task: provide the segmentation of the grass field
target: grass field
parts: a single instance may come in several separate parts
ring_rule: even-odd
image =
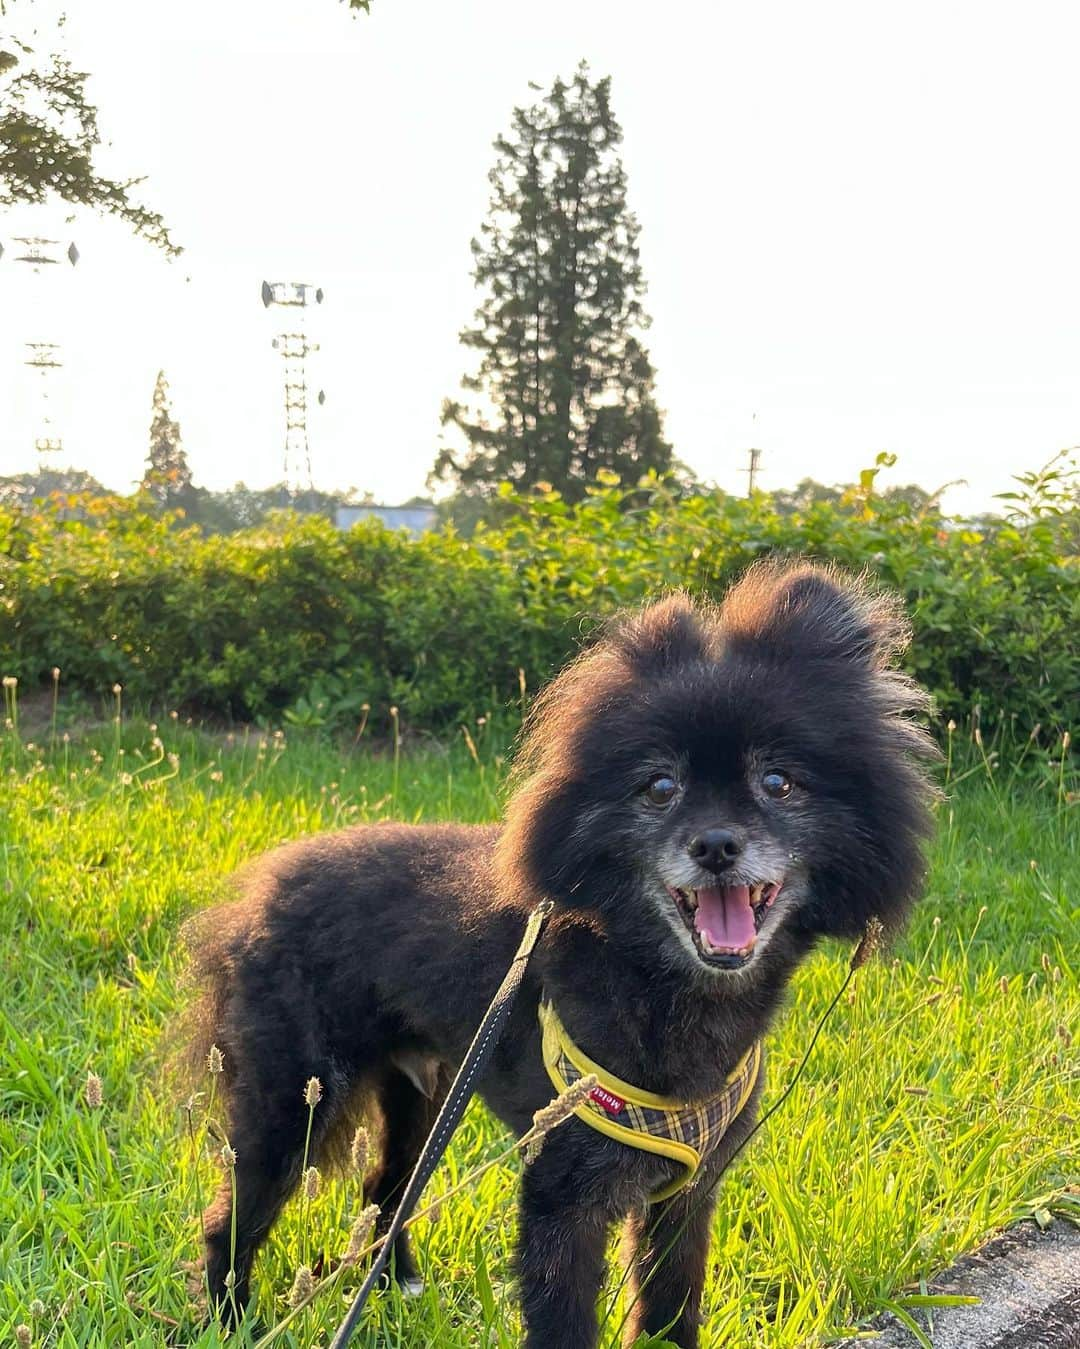
[[[180,1100],[157,1075],[162,1035],[182,1000],[179,924],[214,895],[220,876],[251,855],[300,833],[382,818],[485,820],[497,814],[501,762],[491,727],[476,728],[477,748],[339,751],[313,740],[212,736],[167,719],[158,731],[134,721],[64,741],[44,726],[35,747],[26,732],[0,735],[0,932],[4,985],[0,1011],[0,1343],[13,1344],[16,1325],[30,1326],[35,1345],[220,1344],[219,1332],[200,1329],[184,1269],[197,1256],[197,1197],[216,1181],[211,1161],[196,1166]],[[1029,1215],[1080,1215],[1080,1119],[1080,909],[1076,782],[1059,769],[1060,750],[1030,749],[1020,770],[986,764],[981,747],[953,754],[927,897],[902,945],[859,972],[829,1019],[790,1097],[723,1181],[707,1296],[705,1345],[794,1347],[837,1340],[885,1306],[912,1304],[922,1280],[999,1226]],[[513,1347],[520,1339],[510,1276],[516,1161],[493,1168],[416,1229],[428,1291],[408,1304],[389,1292],[370,1304],[357,1344]],[[297,1263],[314,1252],[339,1255],[362,1197],[354,1180],[327,1182],[305,1215],[292,1203],[256,1269],[262,1329],[282,1319]],[[769,1101],[776,1100],[794,1075],[818,1020],[847,972],[848,951],[832,945],[801,971],[770,1049]],[[475,1104],[432,1188],[436,1194],[506,1144],[502,1134]],[[345,1307],[345,1280],[279,1335],[277,1344],[324,1344]],[[614,1274],[605,1300],[604,1345],[616,1345],[622,1313]],[[91,1070],[102,1079],[103,1105],[89,1106],[84,1085]]]

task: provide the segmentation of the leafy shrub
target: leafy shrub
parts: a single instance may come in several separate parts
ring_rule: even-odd
[[[609,477],[572,508],[553,492],[523,499],[509,522],[464,541],[448,531],[412,540],[371,520],[341,533],[323,519],[278,515],[257,528],[211,538],[143,514],[136,503],[110,498],[63,504],[36,514],[0,513],[0,667],[32,684],[60,665],[66,685],[102,692],[118,681],[134,698],[236,717],[279,717],[315,724],[356,719],[364,702],[376,710],[396,703],[412,724],[436,729],[519,698],[521,673],[533,690],[573,651],[589,625],[612,610],[674,586],[717,595],[753,559],[770,554],[810,556],[868,570],[904,595],[916,629],[908,666],[935,694],[943,715],[997,714],[1028,726],[1065,726],[1080,704],[1078,518],[1075,490],[1060,472],[1025,475],[1009,509],[1014,517],[967,524],[875,494],[875,468],[838,504],[818,503],[797,514],[779,512],[765,493],[746,500],[715,494],[678,498],[662,479],[625,489]]]

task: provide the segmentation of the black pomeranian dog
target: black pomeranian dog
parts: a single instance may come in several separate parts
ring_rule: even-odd
[[[504,827],[375,825],[304,839],[274,851],[241,874],[239,898],[200,917],[192,936],[204,986],[193,1047],[202,1055],[215,1042],[224,1053],[229,1138],[236,1154],[234,1298],[246,1304],[252,1260],[299,1177],[308,1117],[301,1096],[312,1075],[324,1091],[313,1118],[312,1159],[324,1166],[363,1110],[381,1121],[381,1155],[365,1191],[389,1216],[473,1034],[518,945],[529,913],[543,896],[555,901],[509,1023],[479,1089],[492,1112],[518,1135],[555,1093],[543,1050],[539,1011],[552,1008],[571,1047],[614,1076],[555,1131],[522,1175],[516,1266],[528,1349],[586,1349],[595,1344],[606,1240],[612,1224],[625,1219],[632,1308],[626,1343],[647,1330],[688,1349],[697,1345],[714,1182],[752,1127],[761,1086],[759,1045],[796,966],[822,936],[859,938],[872,917],[894,929],[921,886],[931,790],[918,762],[933,753],[932,741],[910,718],[928,699],[891,664],[908,639],[898,605],[853,579],[808,564],[753,567],[718,608],[675,595],[616,621],[540,695],[524,730]],[[228,1180],[204,1217],[211,1296],[226,1306],[233,1190]],[[688,1172],[679,1149],[638,1147],[587,1116],[695,1141],[701,1162],[694,1185],[653,1204]],[[394,1277],[411,1287],[419,1277],[404,1234],[394,1248]]]

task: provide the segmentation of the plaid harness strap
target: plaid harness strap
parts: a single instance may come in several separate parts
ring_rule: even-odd
[[[542,1000],[539,1009],[545,1068],[559,1094],[588,1073],[596,1074],[599,1084],[574,1112],[585,1124],[633,1148],[675,1160],[683,1166],[683,1173],[651,1195],[651,1203],[666,1199],[690,1184],[706,1159],[712,1153],[748,1101],[758,1077],[761,1063],[761,1043],[756,1040],[727,1078],[719,1093],[696,1105],[664,1098],[624,1083],[588,1058],[571,1040],[551,1004]]]

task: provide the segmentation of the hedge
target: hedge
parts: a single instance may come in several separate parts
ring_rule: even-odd
[[[519,700],[521,679],[533,690],[572,652],[593,623],[614,609],[675,586],[717,595],[752,559],[771,554],[810,556],[868,570],[905,596],[916,630],[907,665],[934,692],[943,716],[1000,715],[1025,727],[1066,728],[1080,705],[1080,577],[1076,503],[1030,514],[1023,524],[991,519],[977,528],[875,497],[872,470],[839,506],[819,503],[796,515],[779,512],[766,494],[742,500],[715,493],[681,497],[669,483],[654,480],[628,491],[612,481],[600,484],[575,508],[551,492],[528,498],[506,524],[464,540],[447,531],[412,540],[371,520],[342,533],[322,519],[282,514],[264,527],[210,538],[118,499],[52,501],[33,514],[0,513],[0,669],[27,684],[43,683],[60,666],[65,686],[102,694],[118,682],[136,701],[226,717],[337,723],[395,704],[411,725],[437,730]]]

